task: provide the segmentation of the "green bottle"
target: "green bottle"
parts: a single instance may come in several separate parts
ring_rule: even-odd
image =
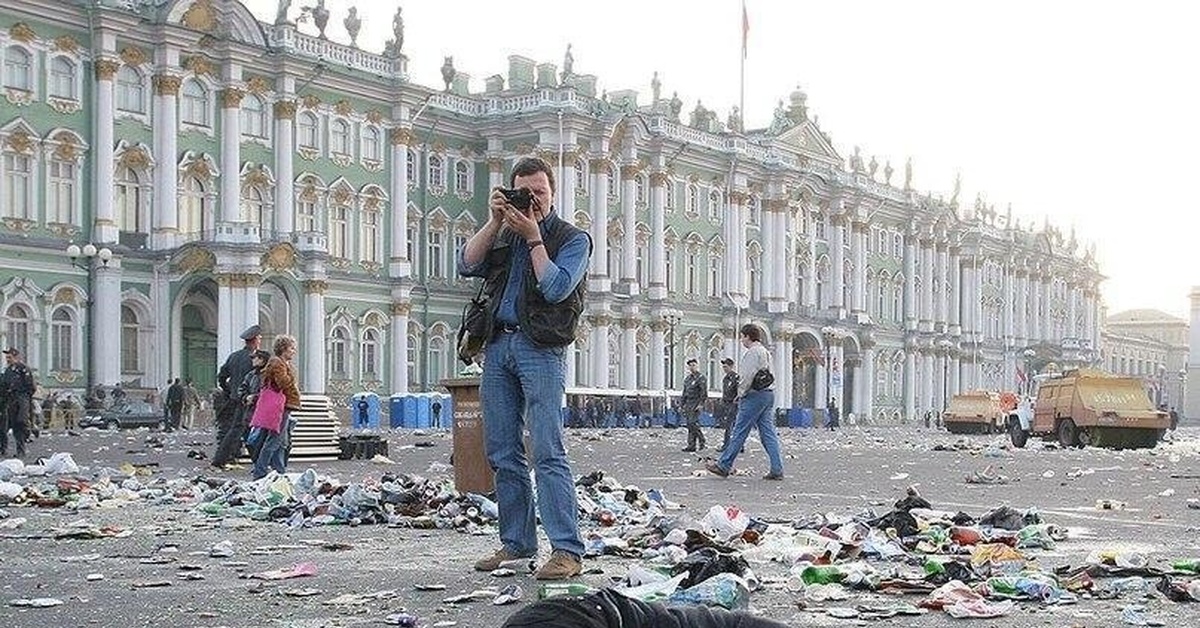
[[[842,582],[845,578],[845,574],[841,569],[836,566],[830,565],[810,565],[801,571],[801,577],[805,584],[829,584]]]
[[[1200,559],[1187,560],[1175,561],[1171,563],[1172,567],[1175,571],[1181,571],[1195,573],[1200,573]]]
[[[937,574],[945,573],[945,568],[943,563],[932,559],[927,559],[923,565],[926,576]]]
[[[994,593],[1004,595],[1018,595],[1018,590],[1016,584],[1016,579],[1011,577],[994,577],[987,580],[987,587]]]
[[[566,595],[573,596],[584,595],[593,591],[592,587],[582,583],[548,583],[541,586],[539,590],[539,599],[544,599],[552,597]]]

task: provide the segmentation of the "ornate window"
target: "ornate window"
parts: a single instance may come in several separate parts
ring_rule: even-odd
[[[699,294],[699,252],[696,246],[688,245],[685,256],[685,278],[684,293],[690,295],[695,295]]]
[[[364,331],[360,350],[361,360],[361,378],[370,381],[375,381],[379,380],[381,375],[380,362],[380,347],[379,332],[372,328]]]
[[[577,159],[574,164],[575,172],[575,193],[578,195],[586,195],[588,190],[586,162],[582,159]]]
[[[647,182],[645,176],[640,175],[635,178],[636,195],[635,193],[636,205],[640,207],[645,207],[647,203]]]
[[[444,190],[445,186],[445,176],[444,163],[442,157],[437,155],[430,155],[428,158],[428,182],[430,188],[440,189]]]
[[[329,236],[329,256],[336,258],[347,258],[349,249],[349,236],[348,211],[346,206],[338,204],[332,207],[329,213],[330,217]]]
[[[618,199],[619,189],[614,172],[612,167],[607,169],[605,176],[607,183],[607,195],[609,200]]]
[[[244,186],[242,192],[241,206],[242,214],[242,221],[258,225],[265,232],[266,204],[265,194],[259,186]]]
[[[707,296],[711,298],[718,297],[720,293],[721,277],[720,271],[721,263],[720,253],[710,252],[708,260],[708,275]]]
[[[243,135],[254,138],[266,138],[268,125],[265,106],[261,98],[251,93],[241,102],[241,131]]]
[[[750,196],[748,199],[748,204],[750,216],[750,224],[755,225],[762,225],[762,208],[761,199],[756,196]]]
[[[417,380],[417,375],[419,367],[419,341],[417,336],[413,334],[408,334],[407,351],[407,379],[411,388]]]
[[[205,186],[197,177],[189,176],[184,179],[179,199],[179,228],[182,233],[195,235],[204,233],[210,219],[208,211]]]
[[[459,268],[458,265],[459,257],[458,252],[463,250],[468,240],[468,236],[463,234],[458,234],[454,236],[454,247],[450,254],[454,262],[454,267],[455,276],[457,276]]]
[[[307,112],[301,112],[297,117],[297,143],[299,147],[313,150],[317,150],[319,146],[318,139],[318,129],[319,125],[318,120],[314,114]]]
[[[695,184],[688,184],[686,190],[685,213],[690,216],[695,216],[699,214],[699,187]]]
[[[380,211],[372,209],[364,209],[361,215],[361,259],[364,261],[380,263]]]
[[[377,162],[382,161],[382,139],[380,130],[373,126],[368,126],[363,130],[362,145],[362,158],[366,160]]]
[[[26,154],[11,152],[6,152],[3,157],[3,177],[5,190],[2,197],[4,204],[0,209],[4,216],[25,219],[34,219],[32,158]]]
[[[822,214],[818,213],[814,221],[814,231],[816,239],[820,241],[823,241],[827,239],[826,234],[826,217]]]
[[[24,355],[30,357],[30,330],[32,319],[31,312],[22,304],[13,304],[7,311],[5,315],[7,319],[6,327],[8,348],[14,348],[20,351]]]
[[[471,195],[470,168],[470,164],[465,160],[458,160],[455,164],[455,192],[460,195]]]
[[[47,222],[54,223],[71,224],[76,203],[76,186],[78,167],[74,161],[52,158],[49,164],[48,181],[48,190],[46,206],[47,210]]]
[[[444,234],[441,230],[432,229],[427,233],[428,244],[429,266],[429,273],[431,278],[443,278],[445,275],[445,266],[444,259],[445,255],[444,246]]]
[[[4,87],[29,92],[33,91],[33,56],[22,47],[13,45],[7,48],[5,52],[4,67],[5,74]]]
[[[721,192],[715,189],[710,191],[708,198],[708,217],[710,221],[719,221],[721,217]]]
[[[415,255],[418,239],[417,230],[415,226],[409,226],[406,231],[407,235],[406,242],[406,256],[409,261],[415,263],[416,259]]]
[[[121,167],[117,173],[115,189],[116,213],[119,230],[125,232],[137,232],[141,231],[143,223],[141,216],[141,184],[138,173],[129,167]]]
[[[120,111],[141,114],[145,113],[145,89],[143,77],[139,71],[129,66],[122,66],[116,76],[116,108]]]
[[[344,328],[337,327],[332,330],[330,345],[330,366],[333,375],[340,377],[346,377],[348,373],[347,368],[347,334]]]
[[[345,121],[340,119],[336,119],[331,123],[330,134],[331,141],[330,146],[330,153],[337,155],[350,155],[352,150],[350,139],[350,125]]]
[[[51,63],[50,77],[48,89],[49,96],[62,99],[75,100],[79,99],[77,79],[77,65],[67,57],[58,56]]]
[[[204,127],[212,126],[209,114],[208,91],[198,80],[189,80],[184,83],[181,95],[181,121],[185,124]]]
[[[407,179],[410,184],[411,185],[416,183],[417,170],[416,169],[416,153],[411,149],[406,149],[406,171]]]
[[[69,371],[73,369],[74,320],[71,311],[65,307],[60,307],[54,311],[51,317],[50,336],[50,368],[54,371]]]
[[[675,292],[677,282],[675,276],[674,256],[668,254],[664,256],[665,281],[668,292]],[[668,251],[670,248],[668,245]]]
[[[665,208],[668,212],[674,210],[677,205],[676,181],[668,179],[665,188]]]
[[[761,266],[761,254],[756,245],[749,249],[748,272],[749,270],[749,288],[750,298],[756,301],[761,300],[761,277],[762,273]]]
[[[139,322],[137,313],[129,305],[121,305],[121,373],[136,373],[142,371],[139,366],[138,353],[138,332],[142,326]]]
[[[884,272],[880,274],[876,287],[877,292],[876,297],[876,317],[880,320],[889,320],[891,316],[887,306],[890,300],[890,286],[891,282],[888,273]]]

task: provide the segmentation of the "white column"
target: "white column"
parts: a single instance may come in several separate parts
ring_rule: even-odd
[[[828,402],[830,395],[828,384],[828,369],[829,359],[828,355],[831,354],[831,348],[827,345],[824,349],[826,356],[816,365],[815,372],[815,399],[814,407],[818,409],[824,409],[828,407]]]
[[[926,332],[933,331],[933,299],[934,267],[934,252],[932,240],[923,239],[920,244],[921,260],[921,268],[920,273],[922,282],[920,299],[919,318],[919,330]]]
[[[610,290],[610,279],[607,275],[608,239],[608,181],[607,174],[611,166],[606,159],[592,159],[590,167],[592,177],[591,194],[591,234],[593,242],[593,250],[590,263],[589,291],[602,293]],[[605,337],[605,348],[602,353],[607,353],[607,337]],[[607,361],[603,367],[607,374]],[[597,351],[593,355],[601,352]]]
[[[1091,349],[1095,352],[1098,348],[1094,341],[1096,333],[1095,316],[1095,297],[1091,290],[1090,286],[1085,287],[1084,300],[1084,337],[1092,342]]]
[[[217,321],[218,325],[217,356],[228,356],[234,349],[238,335],[242,330],[234,329],[234,308],[232,288],[233,276],[228,274],[221,274],[216,277],[218,286],[217,301]]]
[[[665,270],[665,209],[666,187],[668,180],[666,173],[662,171],[655,171],[650,174],[650,209],[651,231],[649,247],[649,297],[653,300],[665,300],[667,296]],[[663,355],[660,351],[657,355]]]
[[[622,257],[620,261],[621,277],[621,283],[625,286],[624,293],[632,295],[639,294],[638,278],[636,272],[637,251],[636,232],[636,180],[635,176],[638,169],[637,165],[625,165],[620,167],[621,181],[621,191],[620,204],[621,208],[623,233],[622,242]]]
[[[173,368],[173,360],[177,359],[177,353],[172,344],[172,340],[176,337],[173,333],[171,325],[171,284],[169,274],[160,267],[156,267],[159,272],[153,273],[150,285],[150,295],[154,331],[151,337],[149,380],[156,382],[165,381],[170,374],[180,370]],[[88,332],[97,333],[94,328]]]
[[[156,249],[173,248],[176,244],[176,236],[178,231],[177,192],[178,188],[176,164],[177,158],[177,96],[181,82],[180,77],[167,74],[154,75],[153,120],[154,148],[157,164],[153,174],[154,181],[152,214],[154,218],[152,247]]]
[[[866,252],[865,242],[866,238],[866,224],[856,221],[851,223],[851,256],[853,265],[851,301],[850,307],[854,314],[862,314],[866,312],[865,298]]]
[[[407,213],[409,184],[407,166],[408,147],[412,139],[411,129],[403,127],[395,127],[389,133],[391,147],[390,194],[391,200],[390,233],[391,246],[389,251],[390,261],[390,273],[393,278],[403,278],[411,276],[412,260],[408,259],[408,236]],[[407,391],[407,387],[398,390]]]
[[[875,350],[871,345],[867,345],[863,353],[862,374],[862,404],[860,411],[859,423],[874,421],[874,399],[876,378],[875,373]]]
[[[609,318],[605,315],[598,315],[596,319],[590,342],[592,361],[591,367],[592,381],[592,387],[599,388],[608,388],[610,384],[609,379]]]
[[[327,288],[327,282],[321,279],[303,281],[304,295],[304,337],[300,339],[304,370],[300,389],[307,393],[324,394],[326,390],[326,343],[324,294]]]
[[[1067,321],[1068,325],[1066,336],[1079,339],[1080,335],[1076,331],[1078,327],[1078,303],[1080,294],[1077,285],[1072,281],[1068,289],[1068,317]]]
[[[1005,347],[1010,347],[1014,346],[1014,342],[1015,332],[1013,322],[1013,312],[1015,305],[1015,281],[1013,275],[1013,270],[1011,264],[1006,264],[1002,266],[1003,278],[1003,298],[1004,302],[1001,316],[1002,320],[1001,324]]]
[[[294,191],[294,157],[295,153],[294,138],[294,121],[296,110],[296,103],[292,100],[280,100],[274,104],[273,109],[275,122],[274,127],[275,136],[274,145],[276,170],[275,175],[274,213],[273,228],[282,239],[288,238],[295,228]],[[394,189],[391,196],[393,208],[397,207]]]
[[[110,386],[120,382],[120,338],[121,330],[120,319],[122,272],[120,259],[113,257],[106,266],[97,259],[93,259],[95,302],[92,310],[96,317],[93,330],[92,365],[95,375],[93,383]]]
[[[818,306],[816,299],[816,279],[817,261],[815,245],[816,238],[809,235],[807,242],[809,250],[808,262],[805,268],[805,272],[803,284],[803,293],[801,297],[803,305],[808,308],[810,312],[814,312]]]
[[[949,381],[950,395],[958,394],[967,389],[961,386],[960,377],[960,358],[957,356],[952,356],[949,368]]]
[[[916,407],[916,401],[917,397],[916,392],[917,368],[916,351],[911,348],[906,348],[905,354],[904,375],[904,388],[903,392],[905,413],[906,420],[915,420],[919,417]]]
[[[1027,276],[1023,268],[1018,268],[1016,278],[1015,305],[1014,319],[1016,324],[1016,333],[1015,346],[1020,347],[1024,347],[1029,344],[1027,327],[1028,323],[1027,309],[1028,285]]]
[[[830,258],[831,266],[830,283],[832,292],[830,302],[836,313],[836,318],[843,319],[847,305],[844,298],[845,294],[844,258],[845,252],[845,228],[844,217],[837,215],[832,218],[831,223],[833,233],[830,243]]]
[[[391,361],[391,376],[390,380],[392,393],[407,393],[409,389],[408,372],[408,337],[409,315],[411,308],[411,303],[403,302],[394,302],[391,307],[391,327],[390,331]]]
[[[949,319],[949,299],[950,291],[949,262],[948,250],[945,242],[938,242],[936,252],[936,273],[939,280],[939,291],[936,297],[936,316],[935,321],[941,325],[943,329],[948,329]]]
[[[636,319],[623,319],[621,323],[621,365],[618,371],[621,389],[637,389],[637,373],[636,364],[638,323]]]
[[[569,224],[575,225],[577,174],[574,166],[576,157],[573,152],[565,152],[559,168],[558,184],[559,188],[559,205],[556,209],[560,217]],[[569,364],[574,362],[570,359]]]
[[[661,390],[665,388],[665,368],[666,364],[664,358],[666,349],[665,336],[665,324],[657,321],[651,324],[650,356],[649,360],[650,370],[650,388],[654,390]]]
[[[954,247],[950,251],[949,271],[950,275],[951,292],[949,304],[949,318],[950,334],[955,335],[961,334],[962,296],[962,277],[961,262],[958,248]]]
[[[245,327],[261,323],[259,319],[260,286],[262,281],[261,275],[253,274],[246,276],[246,281],[243,296],[243,314]]]
[[[788,303],[796,300],[793,294],[794,281],[788,281],[795,269],[795,263],[793,253],[789,244],[793,228],[789,223],[789,216],[786,199],[777,199],[771,202],[774,206],[774,219],[775,229],[770,235],[775,241],[776,256],[764,260],[764,271],[774,277],[774,284],[773,293],[776,305],[773,311],[780,312],[786,312],[788,308]]]
[[[226,88],[219,93],[221,108],[221,143],[220,214],[222,222],[244,222],[240,206],[240,173],[241,169],[240,154],[240,103],[244,95],[241,90],[234,88]]]
[[[912,331],[917,329],[918,317],[918,298],[915,280],[918,263],[918,252],[916,235],[910,232],[905,238],[904,258],[903,262],[904,268],[903,309],[904,329]]]
[[[730,202],[730,207],[725,219],[730,228],[730,237],[727,247],[727,258],[730,263],[726,264],[727,272],[731,273],[728,283],[733,294],[750,298],[748,287],[748,251],[746,243],[747,215],[746,207],[747,195],[744,191],[734,191],[729,194]]]
[[[772,364],[772,371],[776,378],[774,389],[775,393],[774,398],[775,408],[790,408],[790,386],[786,385],[785,379],[790,370],[790,342],[784,340],[786,334],[777,334],[771,350]]]
[[[114,208],[114,195],[115,165],[113,157],[114,143],[114,123],[113,78],[119,68],[119,61],[102,59],[95,62],[96,85],[96,114],[92,121],[94,128],[94,139],[90,154],[94,165],[93,196],[95,206],[94,225],[91,239],[97,243],[108,243],[118,241],[118,232]]]
[[[775,269],[783,264],[775,262],[782,259],[781,250],[777,248],[778,242],[775,237],[778,226],[775,219],[775,214],[772,201],[763,199],[761,203],[759,237],[762,253],[759,276],[759,288],[761,300],[767,303],[769,312],[778,311],[773,307],[776,301],[776,288]]]
[[[934,366],[935,366],[933,353],[923,352],[920,359],[921,379],[923,383],[921,393],[921,406],[920,410],[922,413],[926,410],[934,409]]]

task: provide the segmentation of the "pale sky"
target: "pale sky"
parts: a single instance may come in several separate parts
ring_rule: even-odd
[[[993,2],[950,0],[746,0],[750,24],[745,97],[748,128],[767,126],[777,102],[800,84],[808,94],[808,108],[845,158],[859,145],[867,162],[873,154],[900,172],[906,156],[914,158],[914,187],[949,197],[956,172],[962,172],[960,205],[969,206],[979,192],[1002,213],[1009,203],[1023,224],[1048,218],[1067,234],[1073,224],[1082,242],[1096,242],[1102,272],[1110,278],[1101,286],[1110,313],[1133,308],[1155,308],[1186,317],[1190,286],[1200,284],[1200,270],[1195,267],[1200,205],[1189,191],[1200,143],[1200,92],[1196,62],[1200,57],[1200,3],[1185,1],[1010,0]],[[574,72],[597,75],[600,90],[637,89],[643,104],[649,101],[651,73],[658,70],[665,97],[678,90],[686,115],[699,99],[722,120],[737,102],[742,10],[739,0],[608,0],[588,3],[565,0],[328,0],[330,39],[349,42],[342,23],[348,8],[357,4],[364,22],[358,45],[378,53],[389,36],[395,7],[402,4],[406,26],[404,47],[414,82],[440,88],[443,57],[453,55],[456,68],[471,75],[471,91],[482,91],[484,77],[507,73],[507,55],[517,54],[560,66],[567,43],[573,44]],[[259,19],[274,21],[275,0],[243,0]],[[292,18],[313,1],[300,0],[292,6]],[[315,26],[302,23],[301,30],[316,34]]]

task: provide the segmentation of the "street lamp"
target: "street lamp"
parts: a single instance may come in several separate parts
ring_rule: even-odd
[[[953,342],[947,339],[942,339],[937,343],[943,354],[943,411],[947,410],[950,393],[948,386],[949,360],[951,348],[955,345]]]
[[[94,311],[95,299],[93,294],[94,290],[94,270],[93,259],[99,259],[102,265],[107,266],[113,255],[112,250],[106,247],[99,248],[94,244],[89,242],[81,247],[73,243],[67,246],[64,252],[69,258],[71,265],[86,272],[87,296],[87,328],[90,336],[94,335],[96,329]],[[95,369],[92,363],[92,337],[85,337],[83,343],[84,354],[85,388],[84,394],[85,400],[93,386]]]
[[[682,314],[678,310],[670,309],[665,312],[663,316],[668,328],[667,359],[668,376],[667,385],[668,389],[674,389],[675,369],[675,364],[674,360],[675,354],[676,328],[682,319]]]

